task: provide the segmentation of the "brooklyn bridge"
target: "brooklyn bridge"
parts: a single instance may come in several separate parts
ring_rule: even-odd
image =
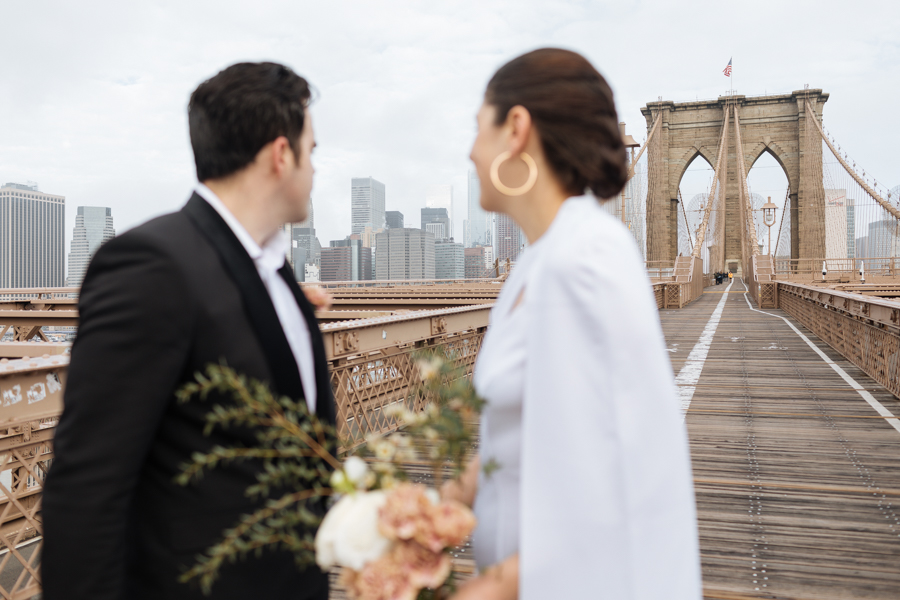
[[[790,94],[755,97],[733,95],[689,103],[649,102],[642,110],[646,120],[646,141],[633,147],[627,189],[603,205],[631,231],[647,262],[648,284],[654,291],[690,438],[697,503],[705,598],[727,600],[766,598],[796,600],[900,597],[900,259],[900,204],[827,133],[823,116],[829,94],[808,88]],[[499,265],[489,278],[463,280],[350,282],[326,284],[335,299],[331,310],[320,312],[342,436],[348,448],[361,443],[368,434],[395,430],[399,424],[383,410],[391,404],[414,403],[417,380],[412,354],[423,347],[442,348],[462,366],[473,367],[488,324],[490,310],[512,265]],[[77,288],[0,290],[0,331],[16,340],[0,344],[0,597],[26,599],[40,593],[41,486],[53,455],[53,434],[62,409],[69,343],[48,341],[44,328],[77,325]],[[789,184],[785,197],[758,206],[748,183],[748,170],[767,152],[780,165]],[[679,191],[687,168],[696,158],[708,162],[713,172],[708,191],[689,209]],[[855,243],[857,230],[867,232],[864,246]]]

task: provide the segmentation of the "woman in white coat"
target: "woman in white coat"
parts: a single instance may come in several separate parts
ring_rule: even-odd
[[[444,486],[443,493],[474,505],[479,522],[472,541],[481,575],[461,587],[454,600],[525,599],[700,600],[701,589],[695,506],[688,443],[654,299],[643,261],[627,228],[600,207],[602,200],[618,196],[627,180],[626,158],[611,90],[602,76],[580,54],[557,49],[542,49],[520,56],[502,67],[491,80],[477,116],[478,134],[470,154],[481,182],[481,207],[511,216],[530,243],[520,254],[494,308],[475,371],[475,389],[489,402],[482,417],[480,456],[460,480]]]

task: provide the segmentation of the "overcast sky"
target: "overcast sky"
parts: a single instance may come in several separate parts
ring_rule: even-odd
[[[832,94],[825,108],[825,124],[851,156],[888,188],[900,183],[900,117],[895,109],[900,94],[900,10],[896,2],[762,1],[752,3],[516,0],[316,2],[270,0],[181,2],[1,2],[0,7],[0,183],[37,181],[42,191],[67,196],[67,247],[78,205],[110,206],[118,232],[183,205],[195,181],[185,110],[189,95],[200,82],[235,61],[272,60],[285,63],[310,80],[320,93],[312,111],[318,144],[313,160],[317,170],[313,193],[318,234],[323,246],[350,233],[350,178],[370,175],[386,184],[386,209],[403,211],[407,224],[417,227],[428,184],[453,183],[456,196],[456,235],[462,238],[469,150],[475,133],[475,117],[487,80],[501,64],[522,52],[542,46],[561,46],[584,53],[607,78],[615,91],[619,115],[639,141],[647,135],[639,107],[658,98],[679,101],[718,97],[729,88],[722,70],[733,55],[735,89],[741,94],[788,93],[807,84]]]

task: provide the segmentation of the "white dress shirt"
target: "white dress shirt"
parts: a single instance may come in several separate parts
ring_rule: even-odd
[[[279,230],[260,247],[213,191],[200,182],[195,191],[211,205],[228,225],[253,261],[268,292],[295,359],[297,363],[308,408],[314,415],[316,408],[316,388],[314,362],[308,325],[300,310],[294,295],[278,271],[285,263],[285,252],[286,242],[283,231]]]
[[[475,368],[474,385],[487,402],[481,420],[481,464],[494,460],[500,467],[489,476],[481,472],[475,511],[479,521],[472,541],[480,569],[519,552],[520,600],[545,600],[553,598],[611,598],[617,600],[698,600],[702,597],[697,522],[687,434],[675,389],[674,380],[644,262],[630,233],[591,197],[567,198],[547,232],[523,253],[499,295]]]

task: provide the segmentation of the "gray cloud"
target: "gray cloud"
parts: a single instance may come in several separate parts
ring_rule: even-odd
[[[67,195],[67,230],[72,230],[76,205],[111,205],[119,231],[182,205],[195,181],[184,113],[188,96],[198,83],[233,61],[266,59],[284,62],[309,78],[320,92],[313,113],[318,142],[314,196],[320,239],[325,243],[348,234],[350,177],[372,175],[386,184],[388,210],[401,210],[414,226],[429,183],[454,183],[457,202],[456,232],[461,236],[469,149],[475,133],[474,119],[487,79],[505,60],[533,48],[555,44],[582,52],[607,76],[614,88],[621,117],[639,140],[646,135],[639,107],[659,96],[677,101],[716,97],[729,88],[721,69],[733,55],[735,89],[747,95],[789,92],[807,83],[832,93],[825,112],[826,125],[853,156],[888,187],[900,181],[894,149],[900,125],[891,108],[900,86],[900,11],[895,4],[868,2],[760,2],[733,6],[716,2],[451,1],[426,3],[410,0],[306,2],[272,0],[252,3],[223,0],[218,2],[85,2],[5,3],[0,10],[4,28],[0,66],[0,180],[37,180],[45,191]]]

